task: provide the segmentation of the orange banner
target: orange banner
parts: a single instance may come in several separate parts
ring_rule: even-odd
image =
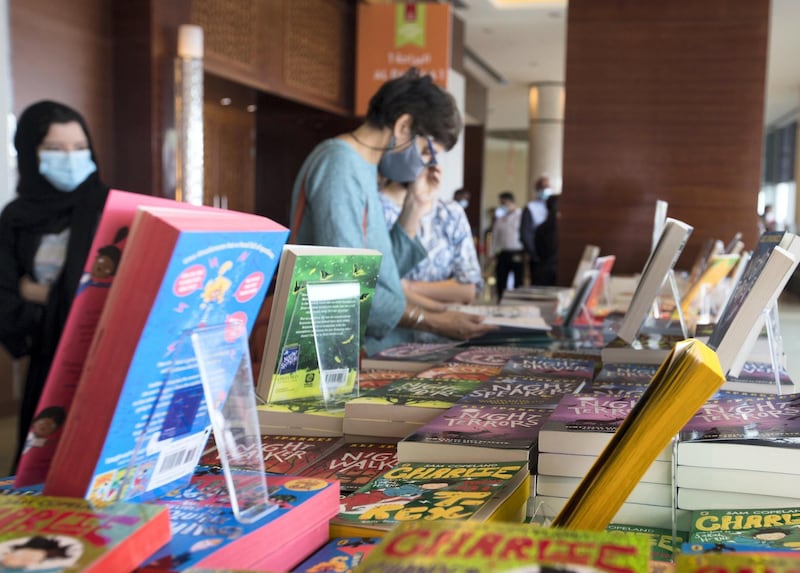
[[[450,4],[419,3],[359,4],[356,55],[355,115],[362,116],[366,114],[370,98],[385,81],[400,76],[410,67],[415,67],[425,74],[430,74],[438,85],[447,88],[447,74],[450,64],[451,24]]]

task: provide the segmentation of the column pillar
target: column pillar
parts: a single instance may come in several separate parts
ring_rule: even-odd
[[[528,135],[529,149],[529,169],[528,194],[530,199],[535,181],[543,174],[548,175],[552,189],[556,192],[560,192],[562,185],[562,170],[564,118],[564,85],[559,82],[542,82],[531,85],[529,89],[529,131]]]

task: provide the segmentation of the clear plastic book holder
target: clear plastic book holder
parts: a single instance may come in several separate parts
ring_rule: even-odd
[[[358,396],[359,388],[358,377],[361,341],[360,326],[361,284],[357,281],[304,282],[295,287],[299,294],[283,330],[278,359],[268,394],[265,398],[266,404],[301,406],[308,410],[341,410],[345,400]]]
[[[689,331],[684,313],[683,312],[680,293],[674,269],[670,269],[665,280],[669,285],[670,293],[674,302],[675,309],[681,330],[681,333],[684,338],[689,338]],[[660,297],[656,296],[653,301],[653,305],[651,318],[657,321],[661,315],[661,310]]]
[[[145,501],[158,495],[165,487],[175,489],[187,486],[204,450],[208,436],[212,431],[234,516],[241,522],[250,523],[258,520],[276,507],[270,504],[265,474],[246,329],[241,322],[231,320],[227,324],[197,328],[184,333],[174,347],[170,360],[165,366],[166,375],[148,421],[140,434],[129,465],[125,487],[120,488],[120,500]]]
[[[762,311],[764,322],[764,329],[766,333],[773,379],[776,386],[776,391],[778,395],[782,395],[783,391],[781,381],[781,374],[783,370],[783,343],[777,301]],[[745,360],[740,359],[736,361],[727,374],[734,379],[738,377]],[[752,351],[752,347],[741,350],[747,355]]]
[[[361,289],[359,281],[352,282],[314,283],[307,283],[306,287],[319,373],[319,384],[320,398],[327,408],[341,408],[342,400],[357,397],[359,393],[358,375],[360,352],[360,303]]]

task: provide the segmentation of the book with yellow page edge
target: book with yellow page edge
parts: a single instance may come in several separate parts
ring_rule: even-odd
[[[530,488],[530,478],[527,462],[467,463],[424,463],[406,462],[388,470],[342,500],[339,514],[330,521],[330,536],[382,536],[399,523],[410,521],[467,520],[488,521],[523,521]]]
[[[557,571],[590,571],[600,573],[647,573],[649,565],[649,538],[637,533],[572,531],[532,526],[528,524],[436,521],[415,521],[398,525],[363,559],[358,570],[364,573],[410,571],[446,571],[450,573],[472,573],[478,571],[510,572]]]
[[[600,530],[606,528],[614,516],[651,464],[692,416],[724,383],[724,375],[717,354],[701,342],[691,338],[678,343],[658,371],[644,393],[553,522],[553,526],[574,529]]]

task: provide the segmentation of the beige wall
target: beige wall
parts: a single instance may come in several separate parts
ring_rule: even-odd
[[[497,206],[498,202],[497,197],[500,192],[508,190],[514,194],[517,204],[521,206],[527,203],[528,157],[528,146],[527,142],[487,138],[484,159],[484,172],[482,196],[483,215],[481,223],[481,233],[485,232],[491,220],[486,217],[486,210]]]

